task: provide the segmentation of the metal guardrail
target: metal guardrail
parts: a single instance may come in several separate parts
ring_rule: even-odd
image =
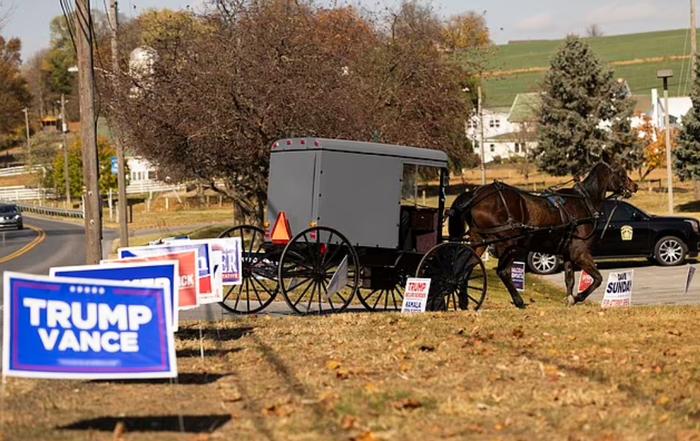
[[[84,217],[84,212],[81,210],[66,209],[23,204],[17,204],[18,208],[23,212],[31,213],[50,216],[65,217],[83,219]]]

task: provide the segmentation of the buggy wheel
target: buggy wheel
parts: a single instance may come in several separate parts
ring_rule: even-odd
[[[438,245],[430,250],[421,260],[416,273],[417,277],[430,278],[431,281],[426,310],[478,310],[482,305],[485,299],[487,286],[487,280],[485,267],[482,261],[472,248],[464,244],[456,242],[447,242]]]
[[[297,234],[286,246],[281,255],[278,270],[278,278],[281,290],[287,303],[292,310],[300,314],[335,312],[343,311],[351,302],[359,286],[359,260],[353,246],[340,232],[327,227],[312,227]]]
[[[241,285],[225,286],[223,301],[218,303],[227,311],[238,314],[253,314],[261,311],[273,301],[279,289],[276,270],[277,264],[276,255],[266,252],[264,245],[265,233],[261,228],[249,225],[241,225],[226,230],[219,235],[220,238],[240,238],[242,250],[242,281]]]
[[[374,311],[381,310],[401,310],[403,302],[403,292],[407,276],[403,270],[395,269],[391,276],[391,280],[386,284],[380,288],[360,288],[357,293],[358,298],[364,307],[368,310]]]

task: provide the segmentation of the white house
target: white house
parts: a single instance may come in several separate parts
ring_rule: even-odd
[[[486,163],[501,159],[507,159],[519,156],[524,156],[527,151],[535,145],[533,132],[530,128],[531,114],[528,110],[537,100],[537,94],[518,94],[511,107],[503,108],[483,109],[484,135],[484,159]],[[467,121],[466,134],[471,139],[475,149],[475,153],[480,154],[479,140],[481,136],[478,115],[474,115]]]
[[[126,158],[125,157],[130,174],[130,184],[135,184],[152,183],[158,181],[158,175],[156,167],[143,157],[131,156]]]

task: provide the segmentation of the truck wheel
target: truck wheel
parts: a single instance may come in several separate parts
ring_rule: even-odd
[[[686,258],[688,249],[686,244],[680,238],[673,236],[665,236],[658,240],[654,249],[654,255],[657,263],[662,266],[672,266],[682,264]]]
[[[527,266],[533,273],[543,275],[552,274],[557,273],[562,263],[558,256],[539,252],[529,252],[527,258]]]

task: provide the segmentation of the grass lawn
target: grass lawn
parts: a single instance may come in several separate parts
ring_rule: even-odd
[[[656,75],[657,69],[673,69],[674,77],[669,80],[669,92],[671,96],[688,94],[689,60],[662,59],[666,57],[677,57],[687,55],[689,48],[687,32],[682,29],[676,30],[600,37],[586,39],[594,52],[602,61],[612,64],[616,77],[625,79],[629,84],[633,94],[648,95],[651,89],[661,87]],[[496,46],[494,53],[490,60],[488,70],[502,72],[506,75],[487,78],[485,82],[485,104],[490,107],[510,106],[516,94],[536,91],[544,76],[544,69],[548,68],[551,58],[562,44],[563,40],[541,40]],[[514,73],[517,69],[540,69],[536,72]],[[640,63],[629,65],[619,65],[629,62]],[[683,87],[679,88],[681,81]]]
[[[511,307],[501,286],[492,285],[484,311],[477,313],[429,313],[410,317],[394,313],[352,313],[321,317],[250,317],[215,323],[188,323],[176,334],[180,377],[176,385],[165,381],[53,381],[10,378],[4,387],[0,423],[3,439],[42,440],[304,440],[513,439],[588,439],[611,440],[666,439],[692,440],[700,438],[700,352],[698,346],[700,310],[686,307],[648,308],[603,311],[591,304],[572,308],[562,307],[562,294],[554,288],[529,279],[526,297],[531,305],[524,312]],[[183,415],[184,433],[180,433],[179,415]]]

